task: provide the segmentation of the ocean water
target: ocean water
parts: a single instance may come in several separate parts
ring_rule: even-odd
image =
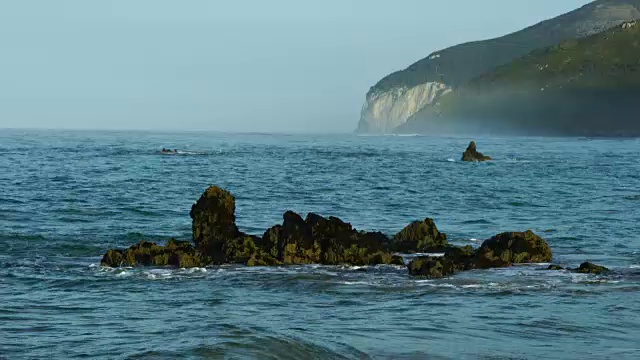
[[[271,358],[286,359],[326,358],[489,359],[629,359],[640,358],[640,140],[628,139],[524,138],[477,138],[478,148],[496,159],[480,165],[458,161],[470,138],[331,135],[276,135],[254,134],[30,131],[0,130],[0,359],[44,358],[139,359]],[[215,183],[236,194],[238,223],[243,231],[259,234],[280,220],[285,210],[338,216],[359,228],[393,234],[413,220],[431,217],[455,244],[480,246],[481,241],[499,232],[531,229],[547,239],[554,251],[554,263],[575,267],[585,259],[612,268],[613,274],[604,276],[542,271],[544,264],[467,272],[439,280],[410,278],[405,268],[388,266],[366,267],[302,266],[267,268],[225,266],[196,269],[143,268],[107,269],[99,267],[100,256],[109,248],[129,246],[145,238],[162,243],[170,237],[190,239],[190,207],[204,189]],[[163,146],[182,150],[178,155],[160,155]]]

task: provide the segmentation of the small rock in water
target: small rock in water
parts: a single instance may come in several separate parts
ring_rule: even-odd
[[[480,162],[490,160],[492,160],[492,158],[481,153],[476,150],[476,145],[475,141],[471,141],[468,147],[465,152],[464,152],[462,157],[462,161],[473,162]]]
[[[601,266],[588,262],[583,262],[576,271],[580,273],[600,274],[604,273],[609,272],[609,269],[603,266]]]
[[[547,270],[564,270],[566,269],[561,266],[552,264],[553,265],[549,265],[546,269]]]

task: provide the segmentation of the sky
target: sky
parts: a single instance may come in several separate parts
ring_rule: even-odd
[[[388,73],[405,68],[432,52],[463,42],[500,36],[572,10],[589,2],[585,0],[317,0],[225,0],[8,0],[0,2],[0,128],[89,129],[198,130],[232,132],[350,132],[355,130],[367,90]]]

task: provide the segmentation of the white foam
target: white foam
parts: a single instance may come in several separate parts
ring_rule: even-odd
[[[455,162],[455,159],[451,158],[448,158],[447,161],[450,162]]]
[[[465,285],[462,285],[462,288],[479,288],[483,287],[479,284],[469,284]]]
[[[415,253],[417,254],[412,254],[416,257],[423,256],[438,257],[442,257],[446,254],[444,253]]]
[[[132,273],[125,270],[117,273],[116,272],[116,277],[128,277],[132,275]]]
[[[182,155],[204,155],[207,153],[201,152],[189,151],[177,150],[177,152],[175,153]]]
[[[454,284],[444,283],[439,284],[437,283],[428,283],[427,286],[436,287],[453,288],[457,288]]]
[[[373,285],[373,284],[368,282],[362,281],[343,281],[342,284],[349,285]]]
[[[635,265],[630,265],[629,268],[634,269],[640,268],[640,265],[637,265],[633,264]]]

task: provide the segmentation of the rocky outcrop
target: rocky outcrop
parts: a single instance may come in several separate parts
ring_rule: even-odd
[[[171,240],[164,246],[144,241],[125,250],[110,250],[105,254],[101,263],[105,266],[166,266],[189,267],[233,263],[255,266],[289,265],[294,264],[320,264],[335,265],[340,264],[363,265],[391,264],[404,265],[402,257],[393,254],[389,249],[390,240],[382,233],[358,231],[349,224],[336,217],[327,218],[311,213],[304,219],[296,213],[289,211],[284,214],[282,225],[277,225],[269,229],[260,237],[240,232],[235,223],[235,199],[231,193],[218,187],[214,186],[206,190],[192,208],[190,215],[192,219],[192,231],[195,247],[188,243]]]
[[[311,212],[304,220],[297,213],[287,212],[284,216],[283,224],[271,228],[263,235],[261,245],[267,254],[283,264],[309,264],[313,263],[331,265],[340,264],[363,265],[390,264],[404,265],[403,259],[399,256],[391,254],[388,250],[389,239],[381,233],[356,231],[351,225],[335,217],[325,218]]]
[[[375,265],[382,264],[405,265],[404,259],[393,252],[444,252],[444,257],[424,256],[413,259],[408,266],[410,275],[434,278],[449,276],[461,271],[511,266],[512,264],[546,262],[551,260],[552,254],[547,242],[530,231],[501,233],[487,240],[476,250],[471,246],[459,247],[448,245],[445,233],[439,232],[433,220],[429,218],[411,223],[391,239],[379,232],[358,231],[349,224],[336,217],[324,217],[310,212],[305,218],[290,210],[283,215],[283,222],[266,230],[262,236],[249,235],[240,231],[235,223],[235,198],[227,191],[215,186],[208,188],[193,206],[191,212],[194,246],[190,242],[171,239],[163,246],[147,241],[142,241],[125,250],[113,249],[106,252],[101,261],[101,265],[110,267],[133,266],[171,266],[183,268],[205,266],[213,264],[242,264],[250,266],[266,266],[303,264],[348,265]],[[575,272],[599,274],[609,271],[605,268],[585,262]]]
[[[116,267],[127,266],[165,266],[169,265],[183,268],[202,266],[200,257],[189,242],[170,239],[165,246],[160,246],[155,243],[143,241],[125,250],[109,250],[103,257],[101,261],[102,266]]]
[[[629,21],[640,18],[640,3],[636,0],[597,0],[571,12],[510,34],[489,40],[469,42],[434,52],[403,70],[395,72],[383,78],[371,88],[367,94],[357,131],[363,133],[390,133],[412,117],[422,120],[419,112],[439,103],[443,95],[475,78],[524,56],[535,50],[558,44],[562,42],[592,35]],[[429,132],[434,130],[427,126],[411,126],[407,131]],[[426,91],[430,86],[433,96],[417,95]],[[626,24],[625,29],[633,28]]]
[[[361,133],[391,133],[399,126],[405,123],[407,119],[424,107],[430,104],[437,98],[451,91],[450,87],[444,84],[436,82],[428,82],[409,88],[395,88],[389,91],[373,94],[368,94],[366,101],[361,112],[361,117],[357,131]]]
[[[207,262],[218,264],[229,262],[227,255],[228,250],[222,248],[232,239],[234,243],[245,242],[239,239],[246,237],[238,229],[235,223],[235,199],[233,195],[227,191],[216,186],[212,186],[205,191],[199,199],[192,207],[190,214],[192,221],[192,236],[197,250],[204,256],[210,257]]]
[[[477,151],[475,141],[471,141],[469,145],[465,151],[462,156],[462,161],[471,162],[480,162],[485,161],[492,160],[492,158],[481,153]]]
[[[447,250],[448,244],[446,234],[439,232],[433,219],[427,218],[422,221],[414,221],[399,232],[394,236],[391,246],[392,250],[404,253],[418,253],[441,252]]]
[[[411,275],[435,278],[450,276],[456,272],[474,269],[482,269],[506,267],[516,264],[525,263],[534,263],[550,261],[552,257],[551,249],[546,241],[530,231],[524,232],[510,232],[499,234],[487,240],[475,251],[471,246],[459,247],[449,247],[443,257],[417,257],[408,266]]]
[[[485,241],[476,252],[476,267],[481,268],[490,268],[511,266],[512,264],[549,262],[552,258],[552,252],[550,247],[546,241],[529,230],[525,232],[507,232],[499,234]]]

